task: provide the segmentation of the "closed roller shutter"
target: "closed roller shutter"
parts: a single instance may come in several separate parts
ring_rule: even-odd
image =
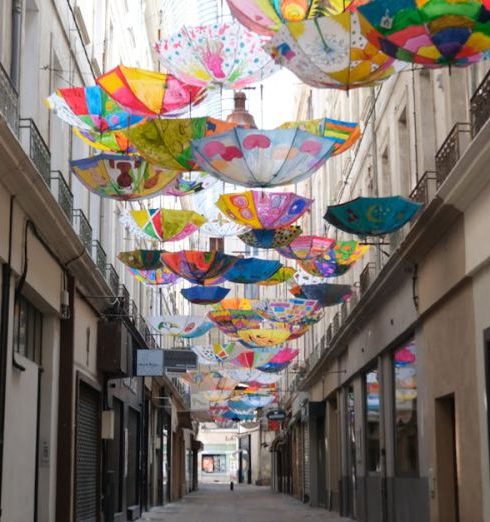
[[[303,497],[303,501],[307,502],[310,498],[310,449],[309,426],[309,422],[305,422],[303,425],[303,490],[304,492]]]
[[[76,488],[76,522],[96,522],[98,518],[98,499],[99,447],[99,393],[84,383],[80,383],[77,422]]]

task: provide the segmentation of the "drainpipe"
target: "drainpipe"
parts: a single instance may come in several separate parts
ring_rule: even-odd
[[[10,74],[11,80],[16,90],[19,91],[20,81],[21,45],[22,33],[22,0],[13,0],[12,5],[12,24],[11,47],[11,57]]]

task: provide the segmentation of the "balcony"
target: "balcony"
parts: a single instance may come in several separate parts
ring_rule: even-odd
[[[82,210],[76,208],[73,212],[73,226],[80,239],[89,253],[93,252],[92,251],[92,229],[90,225],[88,220]]]
[[[375,263],[369,261],[365,267],[362,272],[360,276],[360,296],[364,295],[374,280],[376,276],[376,268]]]
[[[119,299],[120,303],[120,313],[124,315],[129,315],[130,307],[130,295],[125,285],[119,285],[118,294]]]
[[[110,287],[113,294],[117,296],[119,292],[119,277],[113,265],[111,264],[106,264],[105,275],[106,280]]]
[[[326,343],[327,347],[329,345],[333,337],[333,328],[331,323],[328,327],[325,335]]]
[[[339,331],[340,327],[340,313],[338,312],[333,316],[332,325],[332,335],[334,335]]]
[[[456,164],[471,140],[471,127],[469,123],[463,123],[456,123],[443,144],[438,151],[435,158],[436,168],[436,183],[438,187],[444,182]]]
[[[70,190],[63,175],[60,171],[51,171],[50,184],[52,193],[65,214],[69,222],[72,223],[73,213],[73,195]]]
[[[347,302],[345,302],[341,304],[340,311],[340,319],[342,325],[346,320],[348,315],[348,307]]]
[[[48,147],[41,135],[34,121],[30,118],[21,118],[19,127],[20,131],[20,136],[21,142],[24,148],[28,153],[30,158],[36,167],[38,171],[48,186],[50,185],[51,169],[51,155]]]
[[[94,261],[101,274],[104,275],[106,270],[107,262],[107,256],[100,242],[97,240],[92,242],[92,258]]]
[[[437,190],[437,173],[434,171],[426,171],[419,180],[409,196],[409,198],[425,206],[433,199]],[[419,214],[417,214],[413,221],[416,220]]]
[[[470,103],[471,125],[471,129],[473,137],[477,135],[480,130],[490,117],[490,72],[489,72],[478,87],[471,99]]]
[[[1,64],[0,65],[0,112],[5,118],[12,131],[18,136],[19,130],[19,105],[18,94],[15,88],[12,84],[9,76]]]

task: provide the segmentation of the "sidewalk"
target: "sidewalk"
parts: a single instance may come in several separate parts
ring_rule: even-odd
[[[286,522],[306,521],[311,522],[349,522],[349,519],[339,517],[335,514],[320,508],[313,508],[306,505],[289,496],[272,493],[269,487],[262,487],[243,485],[235,485],[234,491],[230,491],[229,485],[206,485],[200,485],[200,490],[184,497],[181,501],[157,508],[143,514],[139,522],[271,522],[275,521]]]

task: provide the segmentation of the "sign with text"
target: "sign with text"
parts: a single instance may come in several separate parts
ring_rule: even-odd
[[[276,410],[271,410],[266,413],[266,416],[269,421],[281,421],[285,419],[286,417],[286,413],[284,410],[280,409],[274,409]]]
[[[163,368],[170,372],[184,372],[189,369],[197,369],[197,355],[193,351],[189,350],[168,349],[162,350],[163,356]]]
[[[163,350],[157,349],[151,350],[137,350],[137,361],[136,376],[163,376],[164,361]]]

